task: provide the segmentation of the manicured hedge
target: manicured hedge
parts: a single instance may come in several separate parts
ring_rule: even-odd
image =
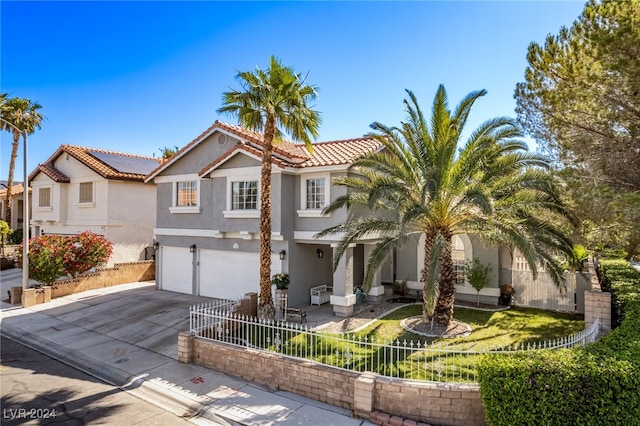
[[[584,348],[566,350],[530,352],[516,355],[484,356],[479,366],[479,381],[488,424],[494,425],[640,425],[640,274],[629,266],[628,262],[617,260],[603,260],[601,264],[601,275],[614,295],[620,310],[620,325],[597,342]]]

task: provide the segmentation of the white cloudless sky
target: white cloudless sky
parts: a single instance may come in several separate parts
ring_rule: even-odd
[[[373,121],[395,126],[405,117],[402,101],[408,88],[416,94],[423,110],[428,113],[438,84],[445,84],[451,109],[472,90],[486,89],[489,94],[477,101],[467,126],[474,128],[487,119],[498,116],[515,116],[514,88],[525,76],[527,46],[532,42],[543,43],[547,34],[557,34],[561,26],[570,26],[585,6],[583,1],[522,1],[322,2],[122,1],[106,2],[4,1],[0,2],[0,91],[41,103],[44,118],[42,128],[29,137],[29,172],[49,157],[63,143],[159,157],[161,147],[182,147],[218,119],[235,123],[234,117],[217,115],[223,91],[238,87],[234,79],[236,72],[266,67],[272,54],[304,74],[320,89],[315,107],[322,115],[319,141],[354,138],[366,134]],[[1,139],[0,180],[7,177],[12,136],[2,131]],[[22,147],[18,159],[15,180],[22,180]]]

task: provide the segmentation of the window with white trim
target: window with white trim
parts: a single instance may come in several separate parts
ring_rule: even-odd
[[[306,179],[306,209],[323,209],[325,206],[325,178],[318,178]]]
[[[81,182],[79,185],[79,195],[78,202],[81,204],[88,204],[94,202],[94,186],[93,182]]]
[[[231,183],[231,210],[258,210],[258,181],[236,181]]]
[[[176,193],[175,206],[178,207],[193,207],[198,205],[198,200],[197,181],[180,181],[176,183],[176,188],[175,195]]]
[[[315,173],[301,176],[300,187],[300,210],[296,211],[299,217],[327,217],[331,215],[323,215],[322,210],[329,204],[330,176],[326,173]]]
[[[51,187],[43,187],[38,189],[38,207],[42,207],[46,208],[51,207]]]

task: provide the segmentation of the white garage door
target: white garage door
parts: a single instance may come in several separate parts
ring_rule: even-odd
[[[202,249],[200,253],[200,275],[199,279],[200,295],[208,297],[227,299],[234,299],[242,297],[247,292],[259,292],[259,254],[255,253],[208,250]],[[275,261],[272,256],[272,270],[280,268],[280,260]]]
[[[179,247],[161,246],[160,249],[161,268],[160,287],[163,290],[173,291],[183,293],[192,294],[193,260],[193,254],[189,252],[189,248]]]

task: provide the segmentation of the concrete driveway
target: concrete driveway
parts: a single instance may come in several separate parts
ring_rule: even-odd
[[[100,335],[112,339],[176,359],[177,359],[177,339],[178,333],[189,329],[189,306],[213,300],[208,298],[155,290],[154,282],[126,284],[97,290],[93,290],[52,300],[50,303],[34,306],[29,310],[42,313],[61,322],[63,326],[49,326],[50,334],[58,336],[58,344],[67,347],[72,347],[79,344],[75,333],[70,330],[95,331],[97,341],[84,343],[93,347],[95,354],[101,354]],[[8,325],[12,319],[5,318],[3,322]]]
[[[321,426],[359,426],[372,424],[365,420],[353,418],[350,411],[289,393],[264,387],[192,364],[183,364],[177,361],[177,333],[189,329],[189,306],[209,301],[213,299],[156,290],[153,282],[126,284],[90,291],[55,299],[48,303],[27,308],[3,303],[0,316],[1,334],[91,374],[196,423],[258,426],[283,424]]]

